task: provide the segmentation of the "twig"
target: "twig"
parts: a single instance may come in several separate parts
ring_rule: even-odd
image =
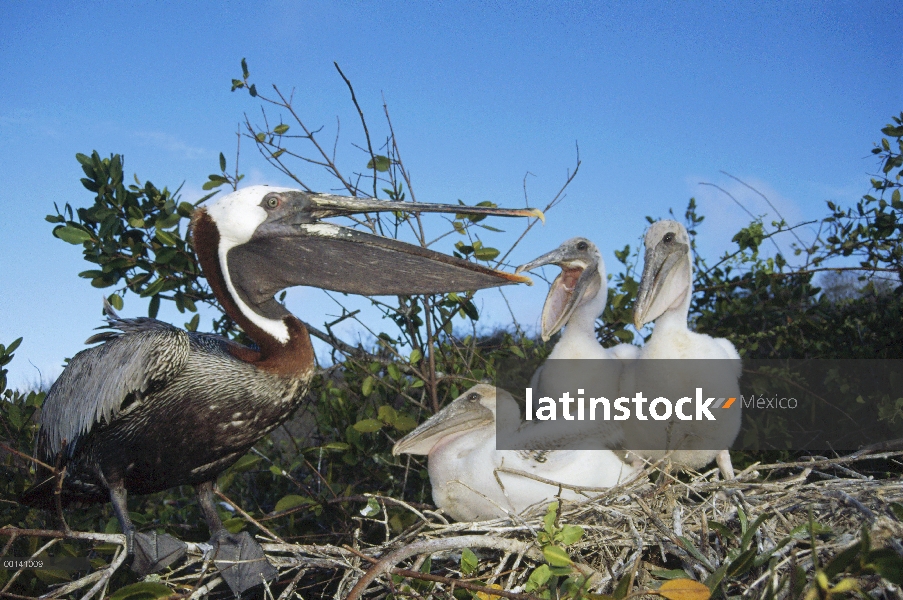
[[[423,553],[431,553],[463,548],[487,548],[511,552],[526,552],[532,554],[531,558],[538,561],[542,560],[541,554],[528,543],[507,539],[473,535],[442,539],[427,540],[410,544],[391,553],[381,559],[359,579],[357,583],[348,595],[346,600],[357,600],[373,580],[390,570],[397,563],[409,557]]]
[[[23,453],[12,448],[4,443],[0,443],[0,447],[8,452],[39,465],[50,471],[51,473],[55,474],[57,469],[32,456]]]
[[[230,505],[244,518],[253,524],[266,534],[272,539],[285,544],[285,541],[262,524],[248,513],[240,506],[228,497],[218,489],[214,489],[213,491],[215,495]]]
[[[394,574],[409,578],[448,584],[453,589],[457,587],[468,590],[496,596],[516,600],[541,600],[539,597],[531,594],[512,592],[497,588],[488,587],[468,582],[463,580],[450,578],[401,568],[393,568],[390,572]]]

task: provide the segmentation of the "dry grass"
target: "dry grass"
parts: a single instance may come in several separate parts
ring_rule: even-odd
[[[762,597],[767,587],[803,568],[809,581],[816,566],[858,541],[864,526],[870,533],[872,547],[891,547],[903,557],[903,525],[893,512],[893,503],[903,504],[903,478],[876,479],[861,473],[872,460],[885,460],[896,466],[903,451],[751,466],[730,481],[718,480],[717,470],[677,477],[650,466],[642,476],[583,503],[562,502],[558,522],[582,526],[585,534],[567,550],[590,593],[610,593],[621,578],[633,576],[631,591],[656,588],[664,575],[656,570],[681,569],[692,578],[704,581],[739,554],[743,530],[758,519],[763,519],[746,543],[763,562],[737,577],[725,577],[722,590],[748,598]],[[369,519],[382,523],[385,532],[383,544],[345,546],[288,544],[262,530],[258,538],[280,577],[263,591],[267,597],[381,598],[392,592],[398,597],[450,597],[455,588],[465,587],[477,592],[489,584],[502,587],[494,593],[511,598],[529,598],[523,587],[532,569],[545,561],[536,534],[542,531],[546,505],[506,518],[476,523],[453,523],[437,512],[421,510],[398,500],[374,496],[383,510]],[[197,598],[227,590],[203,558],[204,544],[191,544],[188,560],[175,570],[153,578],[184,597]],[[49,598],[77,595],[86,599],[103,592],[115,568],[111,566],[68,584],[45,596]],[[411,511],[417,522],[399,534],[389,524],[389,508]],[[465,577],[460,571],[460,555],[468,547],[480,557],[477,571]],[[878,597],[892,597],[900,591],[875,575],[866,583]],[[122,545],[122,536],[90,534],[93,539]],[[62,532],[17,531],[17,535],[69,536]],[[426,560],[431,557],[431,575],[419,573]],[[817,525],[814,548],[809,513]]]

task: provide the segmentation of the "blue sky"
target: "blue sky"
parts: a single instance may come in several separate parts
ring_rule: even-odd
[[[578,234],[597,242],[611,271],[616,267],[613,250],[638,243],[648,216],[682,210],[693,195],[708,219],[699,233],[703,251],[711,256],[729,247],[730,235],[749,220],[730,200],[698,182],[714,182],[733,192],[757,215],[768,207],[718,171],[725,170],[758,187],[791,221],[824,216],[826,199],[849,205],[865,192],[876,164],[869,151],[886,123],[903,109],[903,39],[894,35],[903,19],[903,4],[871,2],[711,3],[605,3],[555,2],[490,3],[314,2],[149,3],[97,2],[84,4],[38,1],[7,6],[0,48],[4,92],[0,97],[0,156],[4,184],[0,189],[0,344],[25,336],[10,370],[15,387],[54,378],[100,322],[101,292],[76,275],[87,267],[78,248],[54,239],[44,218],[55,202],[86,206],[93,196],[81,187],[75,153],[124,154],[126,172],[174,188],[184,182],[183,200],[196,201],[222,150],[233,164],[236,130],[246,111],[258,122],[259,103],[228,88],[244,56],[262,92],[271,82],[292,89],[302,117],[332,142],[337,116],[341,125],[339,156],[349,170],[362,168],[367,159],[349,145],[361,139],[357,117],[332,62],[337,61],[351,80],[376,137],[385,137],[381,100],[387,101],[401,150],[420,201],[442,202],[491,200],[506,206],[522,206],[525,175],[532,204],[545,205],[575,165],[577,143],[583,163],[565,201],[512,255],[513,264],[523,263]],[[316,291],[296,290],[289,296],[289,308],[315,324],[340,310]],[[543,284],[506,292],[518,320],[535,327],[546,291]],[[287,184],[245,143],[241,167],[248,183]],[[480,294],[486,325],[512,321],[497,291]],[[324,192],[333,185],[320,172],[298,170]],[[143,301],[130,297],[123,312],[127,317],[147,314]],[[186,319],[171,309],[160,316],[181,325]],[[514,233],[521,226],[507,221],[497,224]],[[511,237],[486,240],[501,248]]]

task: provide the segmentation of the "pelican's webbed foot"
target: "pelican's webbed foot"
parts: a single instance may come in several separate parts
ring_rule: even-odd
[[[262,548],[251,536],[247,531],[232,535],[225,530],[219,530],[210,541],[213,546],[213,560],[222,577],[233,593],[237,596],[246,590],[260,584],[264,581],[270,581],[278,575],[277,570],[267,561]]]
[[[183,542],[167,534],[159,534],[154,531],[149,533],[134,533],[133,538],[132,549],[134,556],[131,569],[141,576],[160,571],[186,555],[187,545]]]

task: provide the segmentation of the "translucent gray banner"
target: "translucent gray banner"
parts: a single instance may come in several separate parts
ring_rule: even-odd
[[[903,360],[611,360],[549,360],[536,372],[516,367],[498,373],[496,384],[510,392],[520,404],[520,416],[502,410],[497,417],[497,449],[509,450],[604,449],[627,450],[774,450],[847,453],[869,445],[903,438]]]

